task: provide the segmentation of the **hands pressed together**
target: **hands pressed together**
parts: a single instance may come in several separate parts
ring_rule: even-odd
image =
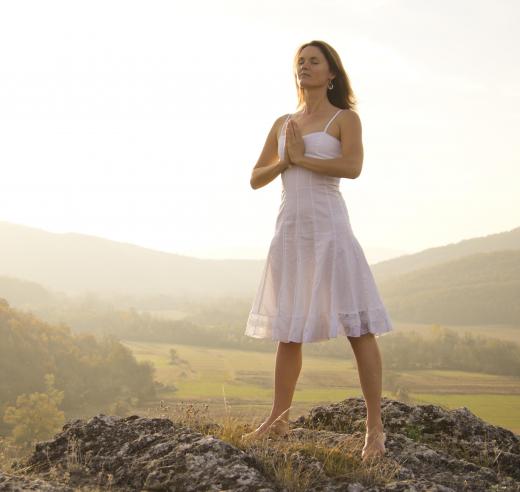
[[[284,170],[294,165],[298,165],[300,161],[303,157],[305,152],[305,146],[302,135],[297,123],[290,119],[289,120],[286,129],[285,135],[284,156],[284,161],[285,165],[283,169]]]

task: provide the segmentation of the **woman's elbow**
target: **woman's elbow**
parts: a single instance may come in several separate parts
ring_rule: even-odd
[[[350,175],[351,179],[355,179],[359,177],[361,173],[362,169],[362,161],[361,161],[356,165],[351,168],[351,170]]]

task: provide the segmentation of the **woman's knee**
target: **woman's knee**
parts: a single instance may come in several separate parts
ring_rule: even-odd
[[[364,342],[368,340],[375,339],[375,335],[373,333],[369,332],[359,336],[347,336],[348,339],[351,344],[360,343]]]

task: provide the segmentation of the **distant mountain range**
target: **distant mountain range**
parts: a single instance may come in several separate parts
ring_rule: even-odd
[[[132,244],[77,233],[54,233],[35,228],[0,221],[0,274],[40,283],[51,289],[70,294],[92,291],[102,294],[115,294],[122,293],[141,296],[158,294],[179,295],[239,295],[251,293],[261,273],[262,260],[227,260],[201,259],[150,249]]]
[[[150,249],[126,243],[75,233],[60,234],[20,225],[0,221],[0,278],[0,298],[7,291],[14,303],[13,297],[39,299],[44,302],[49,289],[67,294],[95,292],[101,295],[170,296],[234,296],[245,298],[254,296],[265,260],[229,260],[199,259]],[[497,318],[505,322],[520,320],[520,239],[520,227],[509,231],[465,240],[384,261],[370,265],[385,301],[394,317],[412,320],[438,319],[441,312],[452,321],[467,322],[470,317],[475,322],[499,322]]]
[[[487,253],[505,250],[520,250],[520,226],[512,230],[464,240],[438,247],[428,248],[422,251],[379,262],[371,267],[374,274],[378,279],[383,280],[390,277],[430,267],[453,260],[460,259],[472,254],[479,253]]]

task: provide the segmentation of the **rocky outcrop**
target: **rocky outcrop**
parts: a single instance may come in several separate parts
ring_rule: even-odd
[[[504,428],[487,423],[475,415],[466,407],[449,410],[431,404],[411,406],[395,400],[382,398],[382,412],[387,441],[386,440],[387,456],[399,463],[398,477],[399,483],[408,484],[410,488],[392,485],[390,490],[469,490],[473,491],[508,490],[520,490],[520,436]],[[360,398],[351,398],[340,403],[312,408],[308,416],[302,416],[295,421],[295,426],[317,432],[334,433],[351,433],[364,430],[366,414],[364,401]]]
[[[87,421],[75,420],[66,424],[61,432],[53,440],[39,443],[31,457],[21,466],[42,477],[49,473],[52,467],[57,468],[67,477],[67,484],[74,487],[92,485],[113,490],[139,491],[144,490],[175,490],[179,491],[198,490],[274,490],[272,483],[258,471],[251,456],[237,448],[210,435],[205,435],[164,418],[143,418],[135,415],[123,418],[100,414]]]
[[[386,447],[387,479],[384,483],[360,472],[365,465],[358,459],[359,449],[352,454],[348,469],[339,473],[331,473],[330,464],[318,454],[313,455],[306,452],[308,442],[318,443],[323,449],[336,450],[343,442],[363,442],[365,407],[363,398],[350,398],[336,404],[315,407],[308,414],[291,422],[291,435],[281,442],[286,446],[283,456],[290,465],[311,478],[303,490],[312,491],[441,491],[520,490],[520,437],[503,428],[486,423],[464,407],[449,411],[435,405],[410,406],[401,402],[384,398],[382,402],[383,418],[387,435]],[[38,443],[30,458],[13,466],[13,476],[0,475],[0,490],[33,490],[66,491],[90,486],[98,490],[153,491],[277,491],[288,490],[258,458],[253,448],[240,449],[210,434],[219,430],[218,424],[209,424],[204,434],[165,418],[144,418],[135,415],[123,418],[100,414],[87,421],[75,420],[68,422],[52,440]],[[274,440],[268,449],[274,460],[281,453]]]

